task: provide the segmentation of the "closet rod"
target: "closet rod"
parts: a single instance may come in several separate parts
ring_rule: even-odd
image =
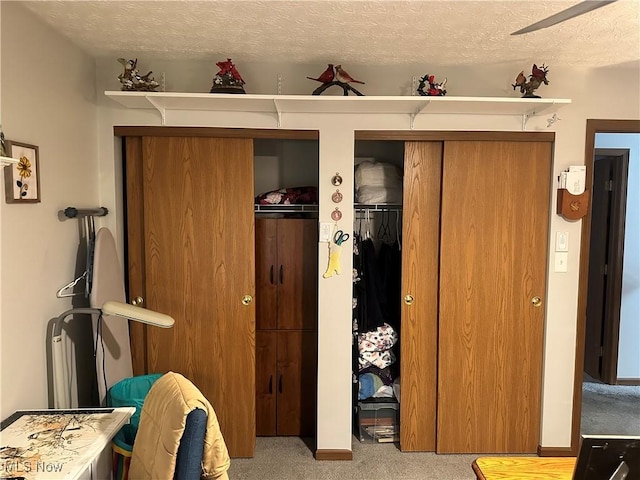
[[[108,209],[105,207],[99,207],[92,209],[80,209],[73,207],[67,207],[64,211],[65,216],[69,218],[77,218],[89,216],[106,216],[108,213]]]
[[[355,204],[354,206],[356,212],[373,211],[402,211],[402,204]]]
[[[313,213],[318,211],[318,204],[291,204],[287,205],[283,204],[254,204],[254,211],[257,212],[283,213],[306,212],[311,212]]]

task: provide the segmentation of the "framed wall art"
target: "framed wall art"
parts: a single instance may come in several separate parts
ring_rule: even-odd
[[[5,182],[5,195],[6,203],[36,203],[41,202],[40,185],[39,154],[39,150],[37,146],[27,144],[19,142],[7,140],[6,144],[8,148],[10,156],[19,160],[18,164],[6,166],[4,174]]]

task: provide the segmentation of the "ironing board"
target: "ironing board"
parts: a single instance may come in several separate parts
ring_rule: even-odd
[[[101,328],[99,328],[97,317],[93,319],[94,338],[101,333],[97,343],[96,362],[96,368],[99,398],[101,405],[105,404],[106,394],[109,388],[122,379],[133,376],[128,320],[107,315],[103,315]],[[99,308],[107,301],[111,300],[126,302],[126,298],[124,286],[124,278],[117,253],[115,240],[109,229],[102,228],[96,233],[94,250],[92,284],[89,300],[91,308]]]

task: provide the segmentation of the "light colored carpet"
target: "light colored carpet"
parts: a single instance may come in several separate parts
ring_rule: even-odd
[[[609,385],[590,379],[583,383],[583,393],[581,423],[581,434],[606,435],[640,435],[640,386]]]
[[[232,459],[229,474],[231,480],[448,480],[476,480],[470,464],[480,455],[437,455],[433,453],[402,453],[395,444],[364,444],[354,438],[352,443],[353,461],[316,461],[313,456],[313,448],[309,441],[296,437],[257,437],[255,457],[251,459]],[[593,381],[583,382],[583,394],[581,434],[613,434],[640,435],[640,386],[612,386]]]
[[[255,457],[251,459],[231,459],[230,480],[476,480],[471,465],[474,459],[482,455],[437,455],[433,453],[402,453],[395,444],[363,444],[354,438],[352,445],[353,461],[318,461],[314,459],[312,451],[302,438],[295,437],[257,437]]]

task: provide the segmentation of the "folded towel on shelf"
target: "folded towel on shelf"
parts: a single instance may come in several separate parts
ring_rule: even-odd
[[[370,373],[367,373],[359,376],[359,388],[358,399],[363,400],[371,397],[375,395],[384,385],[381,379],[374,374]]]

